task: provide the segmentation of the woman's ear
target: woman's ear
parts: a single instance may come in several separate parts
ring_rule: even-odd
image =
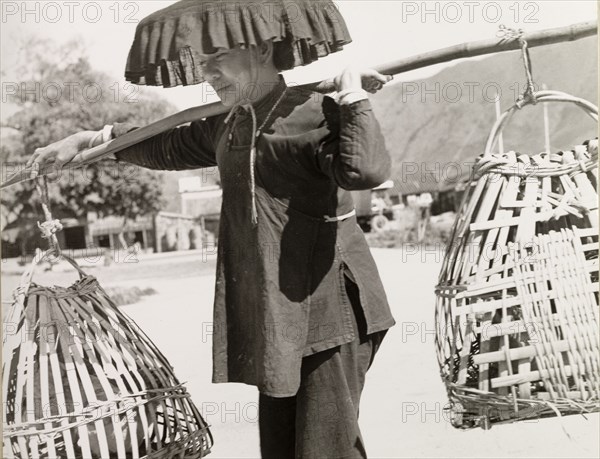
[[[261,43],[258,48],[258,57],[259,61],[262,66],[266,66],[273,63],[273,44],[272,40],[266,40]]]

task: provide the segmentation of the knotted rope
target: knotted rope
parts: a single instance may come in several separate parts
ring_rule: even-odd
[[[497,34],[500,38],[510,40],[516,40],[520,43],[527,80],[525,92],[520,96],[516,102],[517,107],[520,109],[525,105],[529,103],[535,104],[537,103],[537,99],[535,95],[535,87],[532,74],[532,66],[527,41],[523,38],[524,32],[522,29],[515,29],[500,25],[499,30]]]
[[[37,222],[38,226],[44,239],[48,239],[50,248],[46,255],[54,254],[56,257],[60,257],[61,251],[56,235],[57,232],[62,230],[63,226],[58,219],[54,219],[50,210],[47,179],[44,175],[36,180],[36,188],[39,194],[43,211],[46,219],[43,223]]]

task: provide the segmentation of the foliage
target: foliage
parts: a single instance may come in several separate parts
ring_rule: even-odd
[[[2,76],[4,85],[12,90],[7,93],[8,102],[16,110],[3,126],[1,153],[3,161],[3,179],[22,166],[36,149],[83,130],[99,130],[106,124],[117,122],[130,122],[136,125],[144,125],[173,113],[175,108],[163,100],[145,95],[131,85],[123,86],[121,82],[92,68],[80,44],[75,41],[62,45],[35,38],[29,38],[22,43],[23,52],[19,53],[20,59],[9,69],[4,69]],[[84,218],[93,210],[101,217],[112,215],[131,219],[156,212],[161,208],[162,181],[159,173],[109,160],[105,160],[82,169],[63,171],[55,182],[50,181],[50,201],[53,214],[58,218]],[[22,236],[30,237],[34,221],[41,219],[41,209],[34,184],[29,181],[3,190],[1,202],[4,224],[18,224],[27,234]]]

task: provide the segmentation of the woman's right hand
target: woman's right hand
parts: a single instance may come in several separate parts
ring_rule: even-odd
[[[63,166],[73,160],[76,155],[89,148],[90,141],[99,134],[94,131],[81,131],[45,147],[37,148],[27,162],[26,167],[33,167],[29,178],[33,179],[37,177],[40,170],[47,166],[52,165],[53,170],[49,177],[56,176],[62,170]]]

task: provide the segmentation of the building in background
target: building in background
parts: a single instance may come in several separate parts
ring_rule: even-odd
[[[100,219],[95,218],[91,212],[88,217],[89,240],[94,247],[105,248],[122,248],[119,239],[119,234],[123,231],[126,244],[130,246],[137,243],[144,249],[148,249],[152,248],[156,250],[155,243],[155,230],[152,216],[147,216],[139,218],[135,221],[128,221],[124,228],[124,221],[122,217],[113,216]]]

